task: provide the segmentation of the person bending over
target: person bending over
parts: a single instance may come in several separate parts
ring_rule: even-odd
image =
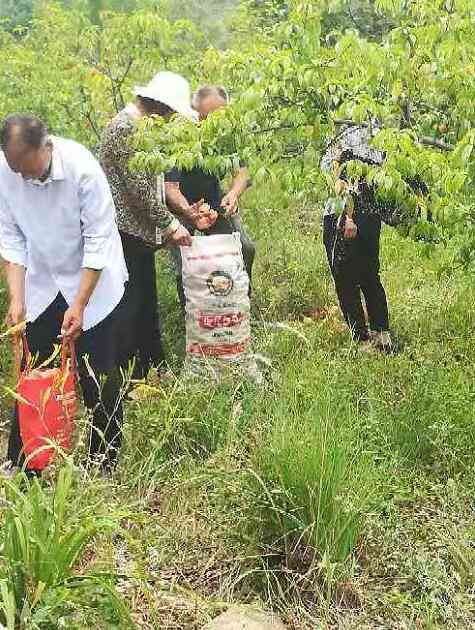
[[[117,365],[117,349],[121,342],[117,335],[117,319],[128,276],[111,193],[107,180],[99,164],[87,149],[73,141],[50,135],[44,123],[34,116],[16,114],[7,117],[0,128],[0,142],[3,151],[0,155],[0,255],[4,260],[10,299],[6,323],[12,327],[26,320],[26,335],[29,348],[38,365],[45,362],[52,354],[60,336],[76,344],[80,382],[85,404],[92,414],[92,424],[88,443],[89,459],[97,461],[105,471],[115,465],[121,440],[122,407],[121,400],[121,380]],[[11,472],[25,463],[16,408],[8,443],[8,458]],[[105,383],[101,389],[96,386],[99,381]]]
[[[249,174],[245,167],[241,167],[235,174],[227,194],[223,192],[219,178],[199,168],[183,171],[175,169],[166,174],[166,195],[168,206],[184,223],[192,234],[198,229],[206,235],[240,233],[244,262],[250,281],[252,277],[252,270],[255,257],[255,245],[246,233],[239,214],[239,199],[250,184]],[[230,102],[225,88],[218,86],[204,86],[197,91],[193,98],[193,106],[198,113],[200,120],[204,120],[215,111],[224,107]],[[183,307],[185,303],[181,274],[181,255],[178,248],[173,248],[172,253],[176,267],[178,294]],[[208,225],[200,225],[199,221],[202,215],[198,211],[193,217],[193,207],[203,201],[214,211]]]
[[[127,288],[121,320],[122,350],[120,363],[123,369],[127,370],[131,362],[135,362],[133,377],[141,379],[146,377],[151,368],[162,372],[165,368],[165,355],[162,342],[158,305],[155,253],[162,244],[186,246],[192,244],[189,232],[166,207],[163,175],[155,176],[132,171],[129,164],[134,154],[132,139],[140,120],[146,117],[159,116],[168,119],[175,113],[193,119],[195,114],[190,105],[190,91],[188,83],[183,77],[170,72],[159,72],[148,85],[135,88],[135,101],[129,104],[109,123],[103,135],[99,152],[100,160],[110,183],[118,215],[118,223],[130,278]]]

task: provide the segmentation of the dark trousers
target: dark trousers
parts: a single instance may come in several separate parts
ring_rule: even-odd
[[[380,217],[373,213],[359,215],[355,219],[358,229],[358,234],[355,239],[347,240],[341,245],[345,253],[336,261],[334,257],[335,243],[337,236],[337,217],[333,215],[325,216],[323,236],[329,264],[334,278],[337,295],[343,315],[355,338],[361,341],[367,340],[369,335],[361,298],[361,292],[364,297],[368,314],[370,329],[377,332],[387,331],[389,327],[389,318],[387,297],[379,275],[380,265],[379,258],[381,223]]]
[[[244,264],[250,281],[250,294],[251,292],[252,272],[256,251],[255,245],[246,232],[241,220],[240,216],[236,214],[230,217],[225,217],[219,216],[215,224],[203,234],[207,235],[230,234],[239,231],[242,248]],[[176,268],[177,282],[177,291],[181,306],[185,308],[186,300],[183,287],[181,252],[179,248],[172,248],[171,253]],[[195,232],[194,228],[187,226],[191,234]]]
[[[122,383],[116,360],[117,350],[116,322],[120,304],[113,313],[93,328],[83,333],[76,344],[80,385],[86,408],[91,411],[93,417],[88,442],[89,457],[100,459],[105,467],[109,467],[115,463],[121,443],[121,428],[123,417],[121,394]],[[58,339],[65,312],[69,306],[60,293],[50,306],[33,322],[27,324],[26,333],[29,348],[37,366],[47,360],[54,351],[54,345],[59,343]],[[24,462],[17,412],[15,408],[8,446],[8,459],[15,465],[23,466]],[[94,374],[94,378],[90,375],[85,360],[86,355],[88,364]]]
[[[165,355],[162,341],[156,280],[155,251],[136,238],[121,233],[123,248],[129,275],[129,281],[127,286],[119,324],[121,344],[120,364],[123,369],[127,370],[131,362],[135,360],[134,378],[144,378],[151,367],[160,368],[165,362]]]

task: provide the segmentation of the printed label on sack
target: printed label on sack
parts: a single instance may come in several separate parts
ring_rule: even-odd
[[[201,312],[198,317],[198,320],[200,328],[211,330],[218,328],[229,328],[240,325],[243,320],[244,316],[241,312],[229,314],[210,314]]]
[[[241,256],[241,252],[237,251],[227,251],[225,252],[214,253],[210,255],[206,254],[196,255],[186,255],[186,261],[212,261],[221,258],[225,258],[231,256],[239,258]]]
[[[242,342],[230,344],[221,344],[217,345],[213,344],[205,344],[193,343],[188,345],[187,350],[188,353],[200,356],[211,357],[228,357],[238,355],[243,353],[248,349],[250,341],[249,339]]]
[[[223,297],[228,296],[232,291],[234,286],[234,282],[232,276],[225,271],[218,270],[212,272],[209,276],[207,280],[207,286],[211,294],[216,296]]]

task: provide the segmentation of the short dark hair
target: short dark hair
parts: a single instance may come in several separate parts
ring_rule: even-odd
[[[194,94],[192,103],[195,108],[198,107],[201,101],[211,96],[221,99],[226,105],[229,104],[230,99],[227,90],[223,86],[217,85],[206,85],[199,88]]]
[[[165,116],[175,112],[174,110],[167,105],[159,101],[145,97],[137,96],[137,101],[138,99],[140,105],[145,112],[150,115],[154,115]]]
[[[46,125],[36,116],[25,114],[11,114],[4,119],[0,129],[0,144],[3,150],[7,150],[9,144],[14,136],[26,147],[32,149],[38,149],[43,147],[48,136],[48,130]]]

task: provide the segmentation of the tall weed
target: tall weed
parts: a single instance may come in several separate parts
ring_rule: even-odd
[[[370,459],[357,449],[352,439],[352,429],[345,408],[335,410],[330,401],[320,399],[303,412],[297,403],[280,401],[273,411],[272,424],[255,455],[254,466],[264,539],[276,550],[281,550],[288,559],[300,555],[304,549],[306,558],[327,558],[334,562],[344,561],[354,549],[360,534],[363,518],[371,492],[371,484],[373,476]],[[332,415],[332,410],[343,415]]]
[[[114,609],[124,615],[124,609],[114,591],[93,574],[76,576],[75,567],[85,549],[98,532],[117,527],[113,520],[96,516],[91,508],[81,513],[71,509],[73,486],[72,468],[68,467],[61,470],[53,494],[43,489],[37,479],[33,480],[26,493],[24,485],[28,482],[22,477],[15,481],[4,481],[5,501],[3,525],[0,531],[1,542],[0,563],[0,621],[9,629],[43,627],[40,622],[58,615],[65,605],[65,601],[73,597],[69,591],[75,588],[88,589],[91,593],[104,588]]]

